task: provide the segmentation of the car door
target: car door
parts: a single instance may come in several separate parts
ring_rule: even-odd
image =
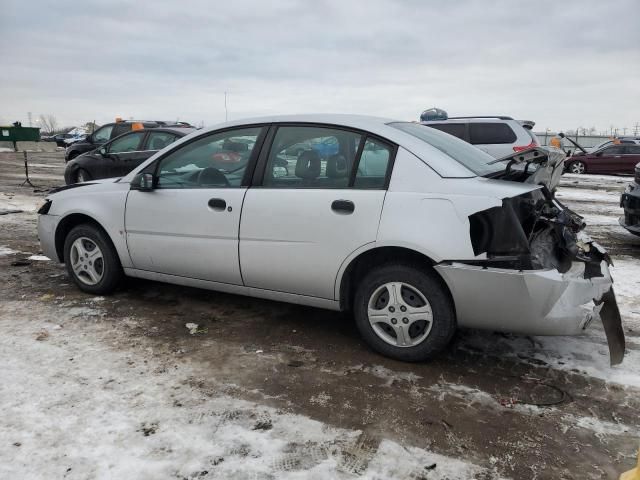
[[[142,131],[136,131],[125,134],[115,139],[105,146],[107,153],[106,167],[108,171],[105,177],[120,177],[125,175],[133,169],[132,162],[135,159],[140,157],[143,153],[143,141],[146,133]]]
[[[153,191],[130,191],[127,200],[125,218],[127,244],[134,268],[153,272],[238,285],[242,284],[238,255],[238,232],[243,200],[265,129],[261,125],[213,132],[193,139],[168,152],[147,168],[155,173]]]
[[[622,155],[625,147],[621,145],[613,145],[594,153],[589,160],[589,165],[586,170],[591,173],[595,173],[612,174],[619,173],[622,167]]]
[[[263,150],[253,187],[249,189],[245,197],[240,228],[240,265],[245,286],[334,300],[334,288],[338,270],[346,258],[357,249],[376,240],[377,231],[392,162],[395,154],[394,146],[365,133],[325,126],[303,125],[280,125],[272,136],[271,148]],[[292,150],[293,145],[300,150],[296,156]],[[326,145],[335,145],[330,150]]]

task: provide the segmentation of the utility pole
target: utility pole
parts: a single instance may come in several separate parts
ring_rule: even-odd
[[[634,126],[634,135],[637,136],[639,134],[640,130],[640,123],[638,122],[636,122]]]
[[[227,93],[225,90],[224,95],[224,99],[225,117],[225,122],[228,121],[228,117],[227,100]]]
[[[28,119],[29,127],[32,127],[32,112],[28,112]]]

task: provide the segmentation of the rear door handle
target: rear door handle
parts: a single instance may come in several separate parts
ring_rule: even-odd
[[[336,212],[343,214],[350,214],[354,212],[355,206],[353,202],[349,200],[334,200],[331,205],[331,209]]]
[[[208,206],[214,210],[219,211],[224,211],[226,208],[226,201],[223,199],[217,198],[213,198],[208,201]]]

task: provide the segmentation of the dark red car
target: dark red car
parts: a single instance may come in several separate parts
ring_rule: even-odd
[[[567,172],[580,174],[585,173],[614,174],[634,174],[636,164],[640,162],[640,145],[634,144],[620,144],[607,146],[595,152],[589,153],[578,152],[566,160]]]

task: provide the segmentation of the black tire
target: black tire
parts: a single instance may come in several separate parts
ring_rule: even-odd
[[[73,183],[78,183],[86,181],[91,180],[91,176],[89,174],[85,169],[81,168],[80,168],[76,171],[75,176],[75,182]]]
[[[423,361],[432,358],[449,344],[456,329],[456,320],[452,302],[441,280],[434,271],[423,270],[404,264],[389,263],[371,270],[362,280],[357,289],[354,301],[354,315],[357,327],[367,344],[376,351],[386,356],[403,361],[412,362]],[[386,342],[377,334],[369,321],[367,310],[372,295],[383,285],[392,282],[401,282],[418,290],[429,302],[433,316],[430,333],[421,342],[413,346],[396,346]]]
[[[70,231],[65,239],[64,248],[64,261],[69,275],[77,286],[83,291],[93,294],[100,295],[108,294],[114,291],[120,284],[124,276],[118,255],[111,241],[104,230],[93,224],[82,224],[75,227]],[[71,254],[71,249],[74,242],[81,237],[89,238],[99,248],[102,253],[102,277],[99,282],[94,285],[89,285],[85,283],[77,276],[72,267]]]

